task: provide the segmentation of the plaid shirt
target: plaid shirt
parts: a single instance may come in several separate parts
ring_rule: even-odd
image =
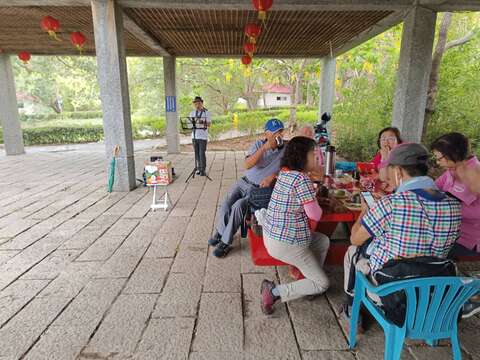
[[[274,188],[266,214],[263,230],[266,235],[271,239],[290,244],[309,246],[311,239],[311,234],[307,217],[303,205],[316,200],[315,191],[313,184],[306,174],[296,171],[288,171],[282,170],[279,175]]]
[[[427,256],[446,257],[458,236],[461,220],[461,209],[460,204],[457,200],[442,193],[438,196],[434,196],[422,190],[416,190],[397,193],[384,197],[373,206],[362,219],[362,224],[374,238],[369,248],[371,255],[369,261],[372,272],[381,269],[386,262],[392,259],[400,257]]]

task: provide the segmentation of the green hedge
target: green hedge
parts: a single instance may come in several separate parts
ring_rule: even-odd
[[[75,143],[97,142],[103,139],[103,126],[86,126],[84,127],[50,127],[28,128],[23,129],[24,145],[64,144]],[[3,136],[2,129],[0,129],[0,143],[3,143]]]
[[[31,115],[21,114],[20,117],[21,121],[32,122],[48,120],[76,119],[89,119],[102,118],[103,114],[102,111],[77,111],[75,112],[64,112],[60,114],[55,113],[43,114],[37,114]]]

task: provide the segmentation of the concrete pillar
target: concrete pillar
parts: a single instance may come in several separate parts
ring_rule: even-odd
[[[171,154],[180,152],[179,133],[177,111],[176,82],[176,58],[172,56],[165,56],[163,59],[164,79],[165,95],[166,121],[166,131],[167,151]]]
[[[9,55],[5,54],[0,54],[0,121],[2,125],[3,135],[3,141],[7,155],[16,155],[24,153],[24,148],[23,139],[17,105],[15,85],[12,66]]]
[[[435,33],[436,13],[430,10],[420,7],[416,7],[407,15],[404,21],[399,63],[393,109],[393,120],[392,124],[400,129],[403,138],[407,141],[416,142],[420,142],[422,133],[426,102],[427,98],[427,90],[432,60],[432,51]]]
[[[333,108],[335,97],[335,87],[336,65],[336,57],[326,57],[322,58],[322,64],[321,73],[319,94],[320,98],[319,103],[319,118],[318,120],[320,123],[322,114],[326,112],[331,113],[333,112]]]
[[[115,145],[120,145],[120,152],[117,159],[117,170],[115,176],[114,191],[128,191],[136,188],[136,182],[129,96],[122,15],[122,9],[112,0],[91,0],[96,51],[98,76],[103,113],[103,121],[105,137],[106,153],[109,167]]]

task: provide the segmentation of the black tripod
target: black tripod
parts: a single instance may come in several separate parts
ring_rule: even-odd
[[[198,122],[197,118],[193,117],[189,117],[185,119],[187,120],[181,120],[182,129],[185,130],[192,130],[192,143],[195,144],[196,138],[196,131],[197,129],[201,130],[205,130],[207,129],[207,125],[206,121],[205,123]],[[198,170],[197,156],[195,156],[195,166],[194,168],[185,181],[186,182],[188,182],[191,178],[195,178],[195,176]],[[209,180],[212,181],[212,179],[205,172],[204,176]]]

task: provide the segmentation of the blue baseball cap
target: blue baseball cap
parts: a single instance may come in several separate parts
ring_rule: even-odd
[[[265,125],[265,131],[271,132],[273,133],[284,129],[284,125],[283,122],[276,118],[272,118],[268,120]]]

